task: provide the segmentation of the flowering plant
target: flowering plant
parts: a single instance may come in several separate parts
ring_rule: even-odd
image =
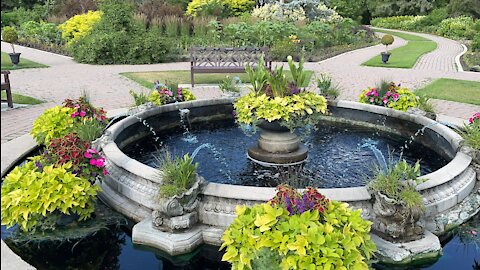
[[[480,112],[476,112],[473,116],[469,118],[468,122],[470,123],[468,124],[473,124],[473,122],[480,121]]]
[[[91,180],[93,183],[98,175],[107,175],[108,173],[105,167],[105,158],[101,156],[99,152],[92,148],[91,149],[90,143],[82,140],[73,133],[71,133],[63,137],[51,140],[49,145],[47,147],[45,155],[46,159],[57,165],[62,165],[70,162],[72,165],[72,173],[79,176]]]
[[[154,82],[154,90],[150,94],[148,98],[149,101],[158,106],[171,103],[187,101],[194,100],[196,99],[194,95],[187,89],[182,88],[177,85],[179,84],[166,82],[161,84],[158,80]]]
[[[271,206],[280,206],[286,209],[289,213],[289,215],[300,214],[306,211],[317,210],[323,215],[329,201],[326,197],[318,192],[316,188],[309,187],[301,194],[295,189],[287,185],[279,185],[277,188],[277,192],[275,196],[270,200]]]
[[[247,66],[246,70],[252,84],[251,93],[238,99],[234,106],[236,113],[237,122],[244,124],[251,124],[255,125],[261,119],[271,122],[281,120],[282,125],[288,126],[293,131],[296,127],[308,125],[309,124],[313,126],[319,120],[319,116],[327,112],[327,103],[324,97],[315,93],[306,90],[304,87],[309,82],[303,67],[303,58],[299,63],[298,67],[293,63],[291,55],[288,60],[292,76],[292,80],[287,80],[282,67],[276,68],[272,72],[266,69],[263,59],[260,60],[256,69]]]
[[[392,81],[388,86],[388,88],[383,90],[381,89],[368,87],[367,89],[362,91],[359,100],[362,103],[364,103],[392,108],[398,110],[405,111],[411,107],[417,107],[417,96],[406,88],[401,88],[401,84],[396,84]]]
[[[65,99],[63,103],[64,107],[71,108],[75,110],[70,116],[76,120],[82,121],[82,118],[88,118],[95,119],[105,125],[107,124],[106,113],[102,108],[96,108],[89,102],[87,97],[83,96],[75,100],[69,99]]]

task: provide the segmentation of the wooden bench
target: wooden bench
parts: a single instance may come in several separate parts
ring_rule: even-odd
[[[258,48],[249,47],[239,48],[215,48],[193,47],[190,49],[191,61],[191,80],[192,88],[194,85],[194,74],[199,73],[245,73],[245,67],[248,65],[255,67],[262,56],[265,61],[265,65],[270,71],[272,66],[272,62],[268,55],[268,48],[264,47]]]
[[[6,91],[6,94],[7,100],[1,99],[2,102],[6,101],[8,106],[8,107],[13,108],[13,102],[10,84],[9,76],[10,72],[8,71],[1,71],[2,76],[3,74],[4,80],[5,81],[1,82],[1,91]]]

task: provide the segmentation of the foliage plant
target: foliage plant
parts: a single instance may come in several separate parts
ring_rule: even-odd
[[[192,92],[186,89],[179,87],[177,83],[168,82],[162,83],[158,82],[160,81],[154,81],[154,90],[150,93],[147,100],[158,106],[171,103],[187,101],[195,100],[196,99]]]
[[[137,106],[144,104],[148,102],[149,94],[144,92],[137,93],[132,90],[128,91],[134,100],[134,105]]]
[[[160,186],[159,193],[159,198],[168,198],[175,195],[179,195],[191,188],[195,181],[195,173],[199,165],[198,163],[193,163],[193,158],[187,154],[182,157],[174,157],[169,151],[165,150],[163,154],[159,159],[160,163],[158,174],[162,182]]]
[[[21,24],[19,31],[19,40],[24,43],[42,42],[46,44],[50,44],[61,45],[64,43],[61,34],[61,30],[58,29],[56,24],[52,23],[48,23],[43,21],[38,22],[36,21],[28,21]]]
[[[15,167],[5,178],[1,190],[1,222],[8,227],[18,224],[21,230],[26,231],[35,230],[36,225],[52,213],[60,212],[67,215],[74,214],[79,215],[79,220],[86,220],[94,211],[94,205],[97,193],[101,190],[98,185],[92,185],[89,181],[70,172],[72,164],[69,162],[57,167],[52,165],[36,167],[36,162],[40,158],[36,157],[21,166]]]
[[[70,133],[64,137],[51,140],[46,149],[46,156],[56,165],[62,165],[67,163],[71,163],[72,173],[88,180],[94,184],[98,176],[107,175],[108,173],[105,167],[105,158],[96,150],[92,148],[90,143],[80,139],[75,133]]]
[[[319,91],[319,93],[326,96],[330,96],[334,98],[338,97],[340,90],[339,92],[338,86],[333,85],[332,83],[332,79],[329,75],[325,73],[321,73],[319,78],[317,80],[317,87]]]
[[[62,31],[62,38],[68,43],[66,44],[71,44],[77,41],[91,32],[95,24],[99,22],[102,15],[102,11],[88,11],[87,13],[76,15],[72,17],[68,20],[62,24],[57,27]]]
[[[2,40],[10,44],[12,48],[13,53],[15,53],[14,43],[18,41],[18,35],[16,30],[15,27],[11,26],[5,26],[2,30]]]
[[[396,109],[396,110],[407,111],[408,108],[413,108],[418,106],[417,99],[415,94],[406,88],[402,88],[400,84],[396,85],[393,81],[389,85],[388,90],[384,93],[379,92],[382,89],[368,87],[367,89],[363,90],[359,98],[359,102],[375,105]]]
[[[71,116],[76,122],[81,122],[85,119],[89,119],[97,121],[105,127],[108,122],[104,108],[97,108],[90,103],[88,96],[84,93],[83,95],[76,100],[69,99],[65,99],[63,103],[63,107],[75,109]]]
[[[310,121],[310,125],[317,121],[317,116],[327,113],[327,106],[326,99],[322,96],[304,89],[301,85],[305,85],[307,80],[305,72],[303,68],[303,60],[301,60],[297,68],[290,56],[288,60],[292,77],[291,81],[287,80],[283,71],[283,67],[276,68],[272,71],[267,70],[262,59],[259,62],[255,69],[249,66],[245,69],[253,85],[251,93],[238,99],[234,105],[237,122],[243,124],[255,124],[262,119],[269,122],[280,120],[283,124],[287,124],[291,130],[299,126],[305,126],[303,120]]]
[[[361,218],[361,210],[353,210],[345,203],[328,200],[314,189],[308,189],[305,193],[300,193],[286,186],[282,186],[283,191],[279,190],[276,196],[270,202],[251,206],[237,206],[236,211],[237,217],[224,233],[222,237],[223,243],[220,249],[227,249],[222,260],[232,263],[232,269],[255,269],[251,266],[258,264],[258,257],[269,256],[271,261],[280,261],[280,269],[368,269],[368,261],[376,248],[369,235],[371,223]],[[290,202],[294,202],[296,210],[287,210]],[[318,209],[323,209],[322,213]]]
[[[464,125],[464,131],[461,133],[464,139],[465,139],[465,143],[477,151],[480,150],[480,112],[478,112],[468,119],[469,124]]]
[[[435,113],[435,110],[433,105],[430,101],[430,99],[428,96],[422,95],[421,96],[417,96],[418,104],[418,108],[426,112],[431,113]]]
[[[230,14],[235,16],[240,15],[245,12],[252,10],[256,3],[254,0],[192,0],[188,5],[186,12],[186,14],[190,15],[194,17],[200,15],[213,15],[225,17]]]
[[[388,50],[388,46],[392,44],[394,41],[394,37],[391,35],[387,34],[382,37],[381,42],[384,46],[385,44],[386,50],[385,48],[385,53],[389,53]]]
[[[417,179],[420,175],[420,164],[418,160],[413,166],[408,164],[406,160],[402,160],[395,163],[392,157],[390,158],[386,168],[382,169],[377,167],[374,171],[373,179],[369,182],[368,187],[375,192],[379,192],[391,199],[403,204],[408,208],[415,208],[424,209],[422,197],[416,189],[416,186],[425,180]]]
[[[46,144],[51,140],[55,138],[60,138],[64,136],[73,131],[75,119],[70,116],[75,112],[75,109],[61,106],[57,106],[52,108],[48,109],[34,121],[32,131],[31,129],[31,134],[38,144]]]
[[[219,86],[220,90],[223,92],[230,92],[239,93],[240,91],[241,81],[239,77],[237,76],[233,77],[227,76],[226,77]]]

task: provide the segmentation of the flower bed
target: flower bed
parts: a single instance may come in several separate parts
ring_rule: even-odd
[[[406,88],[401,88],[401,85],[399,83],[398,85],[393,82],[391,82],[388,87],[388,89],[384,89],[374,88],[368,87],[367,89],[363,90],[359,98],[359,102],[375,105],[396,109],[396,110],[407,111],[408,108],[412,108],[417,107],[417,96]]]

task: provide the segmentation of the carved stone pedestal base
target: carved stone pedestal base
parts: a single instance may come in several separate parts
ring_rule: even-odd
[[[189,213],[179,216],[172,217],[168,217],[164,215],[159,211],[153,211],[152,215],[154,227],[161,231],[165,231],[170,232],[177,230],[187,229],[191,227],[198,222],[198,216],[197,212],[193,212]]]
[[[375,234],[371,233],[371,238],[375,243],[377,247],[376,257],[383,263],[402,264],[407,264],[414,261],[429,259],[434,259],[442,254],[442,249],[438,237],[429,231],[425,231],[424,237],[418,240],[402,243],[394,243],[383,239]]]

